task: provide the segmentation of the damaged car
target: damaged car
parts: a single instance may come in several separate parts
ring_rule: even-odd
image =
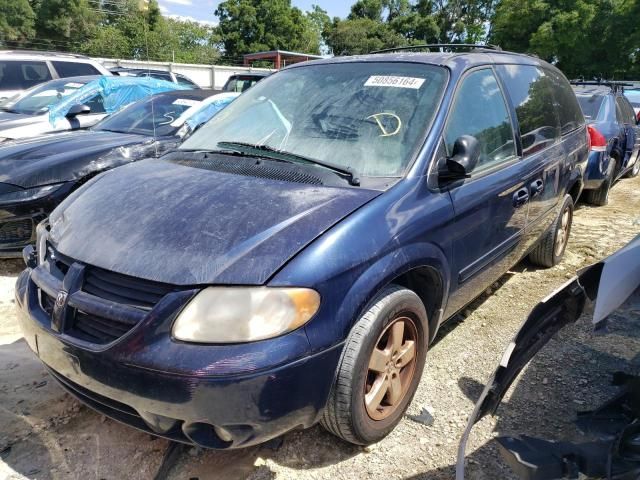
[[[180,442],[221,449],[246,447],[319,422],[332,433],[354,444],[373,444],[389,434],[402,418],[421,379],[427,351],[441,324],[470,302],[526,255],[539,266],[553,266],[562,260],[570,233],[574,200],[579,195],[588,149],[585,121],[569,83],[559,70],[538,58],[481,47],[463,46],[461,51],[438,52],[400,51],[301,63],[279,71],[251,87],[171,153],[160,158],[132,163],[99,175],[67,197],[37,229],[37,247],[23,251],[28,267],[17,279],[16,294],[21,328],[27,343],[63,387],[96,410],[136,428]]]
[[[456,469],[456,480],[464,480],[466,445],[473,426],[487,415],[495,415],[509,389],[524,369],[544,346],[562,330],[578,321],[584,315],[591,315],[595,334],[606,335],[610,315],[631,298],[637,298],[640,293],[640,235],[625,247],[604,260],[584,269],[534,308],[504,353],[499,365],[487,383],[475,406],[460,444]],[[618,392],[594,410],[579,412],[575,421],[579,430],[590,437],[581,442],[550,440],[525,435],[497,437],[496,442],[505,461],[520,478],[532,480],[549,480],[569,478],[602,478],[610,480],[631,480],[640,478],[640,377],[626,372],[613,371],[610,383],[618,388]],[[587,357],[577,360],[587,362]]]
[[[10,140],[33,137],[47,133],[82,129],[90,127],[129,104],[153,94],[167,91],[187,89],[177,84],[150,78],[103,76],[83,76],[52,80],[36,86],[5,102],[0,107],[0,143]]]
[[[145,158],[157,157],[176,147],[195,130],[239,95],[234,93],[205,90],[179,90],[154,95],[142,101],[132,104],[88,130],[45,135],[39,138],[10,142],[0,147],[0,258],[19,257],[25,245],[35,243],[35,225],[46,218],[53,209],[69,194],[95,175],[112,168]]]

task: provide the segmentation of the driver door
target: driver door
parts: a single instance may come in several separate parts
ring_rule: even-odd
[[[457,89],[444,132],[444,140],[449,157],[456,139],[463,135],[472,135],[480,142],[482,152],[478,164],[467,179],[452,184],[448,187],[455,213],[455,226],[453,230],[453,248],[452,291],[447,310],[447,316],[454,313],[472,300],[516,263],[524,253],[524,234],[528,213],[529,191],[525,180],[529,175],[530,163],[521,161],[517,153],[513,123],[505,96],[492,68],[474,69],[462,79]]]

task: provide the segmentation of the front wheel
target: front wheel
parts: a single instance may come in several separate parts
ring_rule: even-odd
[[[417,389],[424,367],[428,338],[427,314],[420,298],[413,291],[391,284],[376,297],[368,311],[356,322],[347,339],[321,423],[327,430],[350,443],[366,445],[378,442],[390,433],[400,421],[408,407]]]
[[[574,205],[571,195],[565,195],[559,215],[556,221],[552,227],[544,236],[529,256],[530,261],[536,265],[543,267],[552,267],[558,264],[561,260],[566,248],[569,238],[572,224]]]

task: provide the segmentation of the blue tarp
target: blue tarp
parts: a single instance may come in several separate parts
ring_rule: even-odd
[[[239,96],[239,93],[231,92],[226,92],[224,93],[215,95],[204,101],[202,106],[186,120],[187,125],[192,129],[193,129],[208,121],[216,114]]]
[[[121,77],[115,76],[111,77],[103,76],[86,84],[76,92],[55,105],[49,107],[49,121],[54,128],[58,121],[64,118],[72,105],[82,104],[98,94],[102,94],[104,101],[104,108],[107,114],[111,114],[132,103],[157,93],[175,90],[186,90],[190,88],[174,83],[148,77]],[[69,78],[69,83],[73,83],[73,79]]]

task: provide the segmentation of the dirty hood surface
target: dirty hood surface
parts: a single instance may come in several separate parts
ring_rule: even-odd
[[[104,165],[99,165],[101,156],[117,148],[152,141],[148,136],[98,131],[75,131],[47,135],[34,139],[21,140],[0,145],[0,183],[7,183],[28,188],[74,180],[93,172],[113,167],[126,160],[116,155],[106,160]]]
[[[177,285],[226,284],[260,285],[264,283],[292,257],[320,234],[380,193],[366,189],[318,186],[225,173],[185,166],[162,160],[149,159],[127,165],[108,172],[66,199],[50,216],[50,241],[59,252],[79,261],[124,274]]]

